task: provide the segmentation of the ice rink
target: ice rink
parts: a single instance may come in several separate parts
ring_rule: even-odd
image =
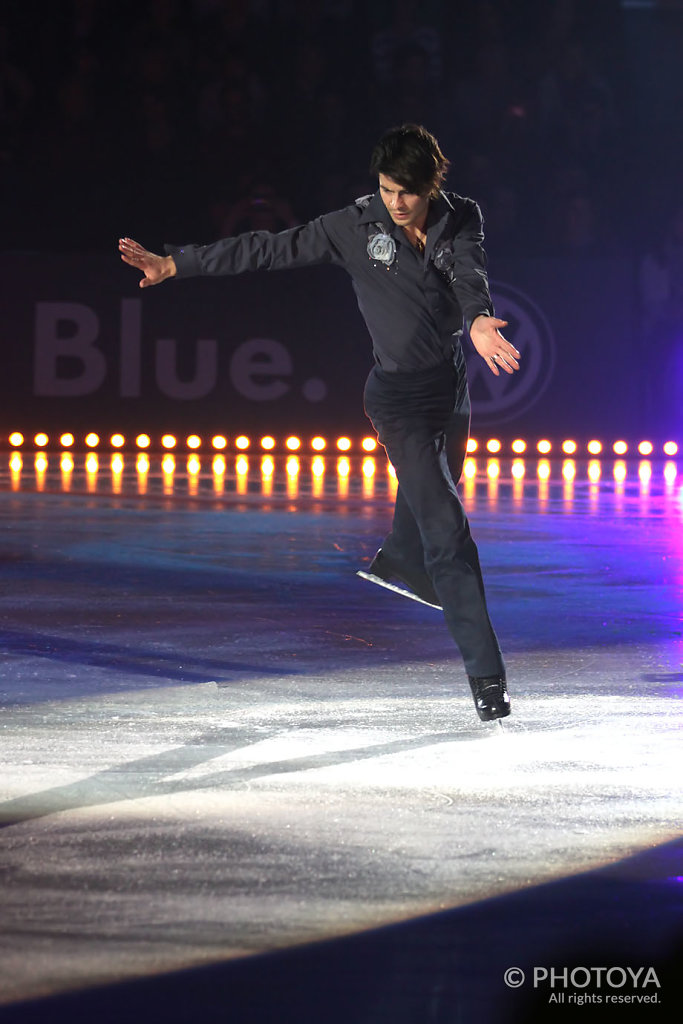
[[[503,724],[478,722],[464,672],[440,613],[374,586],[354,574],[371,559],[389,527],[395,482],[381,457],[189,454],[0,454],[2,609],[0,832],[0,1021],[201,1021],[235,1024],[500,1024],[525,1021],[665,1019],[683,995],[683,756],[683,463],[674,459],[521,459],[477,457],[460,487],[480,551],[491,613],[507,661],[512,714]],[[601,995],[600,1005],[566,1000],[583,992]]]

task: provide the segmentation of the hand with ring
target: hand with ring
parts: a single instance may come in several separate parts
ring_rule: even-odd
[[[494,375],[499,376],[499,366],[509,375],[519,369],[520,352],[501,335],[499,328],[507,326],[507,322],[496,317],[483,314],[475,318],[470,327],[470,336],[472,343],[479,354],[485,361]]]

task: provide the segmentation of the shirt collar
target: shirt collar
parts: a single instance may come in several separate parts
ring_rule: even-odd
[[[393,222],[382,200],[379,191],[373,194],[368,206],[364,210],[360,218],[360,223],[364,224],[376,222],[381,222],[393,228]]]

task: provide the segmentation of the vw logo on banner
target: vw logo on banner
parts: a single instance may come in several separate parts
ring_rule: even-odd
[[[497,316],[509,323],[502,333],[521,353],[520,370],[511,375],[501,371],[497,378],[470,345],[465,345],[473,416],[477,423],[492,424],[506,422],[524,413],[536,403],[551,381],[555,364],[556,345],[552,330],[542,310],[526,293],[506,283],[491,282],[491,292]]]

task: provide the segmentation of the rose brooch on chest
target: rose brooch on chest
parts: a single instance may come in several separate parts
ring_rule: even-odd
[[[367,251],[370,258],[384,264],[388,269],[394,261],[396,254],[396,244],[393,238],[389,235],[385,233],[379,233],[371,236],[368,242]]]

